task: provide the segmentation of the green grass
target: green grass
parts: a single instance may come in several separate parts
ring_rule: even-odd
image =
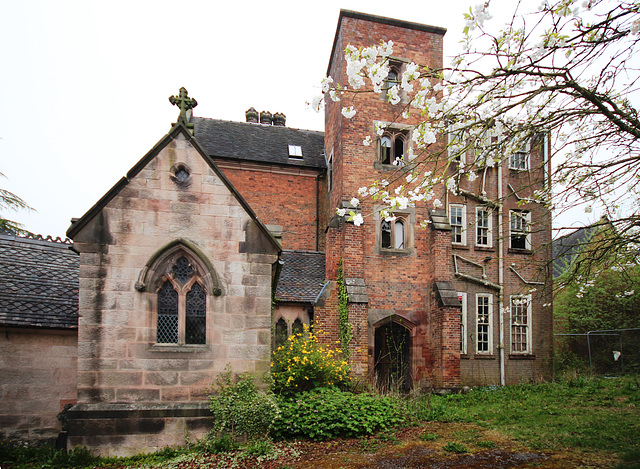
[[[535,449],[544,450],[554,450],[564,448],[576,448],[609,451],[621,454],[633,454],[640,449],[640,385],[638,375],[611,379],[590,379],[580,378],[560,383],[550,383],[478,388],[465,395],[432,396],[429,407],[421,410],[424,416],[436,421],[462,421],[501,431]]]

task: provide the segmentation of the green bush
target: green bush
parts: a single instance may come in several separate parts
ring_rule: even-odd
[[[366,394],[354,394],[334,389],[321,388],[316,390],[293,396],[279,398],[281,413],[274,425],[273,434],[276,439],[294,439],[299,438],[315,440],[324,440],[342,437],[354,437],[367,434],[372,434],[378,430],[390,428],[405,422],[405,404],[401,398]]]
[[[57,450],[53,447],[49,445],[33,446],[26,446],[3,441],[0,444],[0,465],[9,465],[14,468],[29,468],[33,467],[46,468],[72,468],[92,465],[99,459],[92,456],[89,450],[85,447],[77,447],[67,452]]]
[[[288,395],[311,390],[317,388],[345,385],[349,380],[349,373],[350,369],[348,363],[340,358],[340,354],[324,345],[318,343],[317,337],[305,327],[305,333],[292,335],[285,344],[281,346],[274,352],[271,367],[274,391],[279,394]]]
[[[272,394],[260,392],[254,382],[253,377],[247,374],[238,375],[234,381],[231,371],[228,371],[217,378],[217,386],[210,396],[210,408],[214,422],[212,431],[216,436],[223,432],[228,432],[233,439],[242,436],[252,438],[266,435],[269,431],[279,413],[278,406]]]

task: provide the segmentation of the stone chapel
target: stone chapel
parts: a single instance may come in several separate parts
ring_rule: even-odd
[[[66,242],[0,235],[1,283],[0,330],[1,437],[12,439],[47,439],[62,431],[69,446],[84,445],[108,456],[132,454],[184,443],[186,434],[197,438],[208,430],[207,392],[216,375],[230,366],[234,372],[267,373],[272,349],[305,325],[323,329],[329,342],[339,340],[337,277],[342,267],[353,338],[350,345],[352,374],[384,388],[455,389],[465,386],[512,383],[551,378],[552,324],[550,260],[551,214],[547,208],[528,202],[533,192],[548,184],[549,152],[547,139],[536,139],[509,161],[483,169],[483,175],[455,195],[441,188],[442,208],[423,200],[395,213],[393,222],[381,218],[375,201],[362,200],[362,212],[372,214],[361,227],[336,214],[336,207],[346,207],[359,188],[403,172],[393,161],[409,154],[411,128],[419,123],[419,117],[397,118],[403,102],[392,106],[385,93],[361,96],[357,115],[348,121],[341,114],[341,103],[325,101],[325,132],[288,128],[284,114],[248,110],[242,123],[193,116],[196,102],[183,89],[170,100],[181,109],[177,123],[85,215],[72,221]],[[338,83],[347,83],[343,52],[348,43],[360,48],[393,39],[392,76],[399,76],[409,61],[435,68],[442,67],[444,28],[341,10],[326,72]],[[381,120],[387,131],[368,147],[361,144]],[[28,383],[49,391],[37,399]],[[51,365],[41,366],[42,355],[52,358]]]

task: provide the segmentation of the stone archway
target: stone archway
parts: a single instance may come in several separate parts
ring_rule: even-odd
[[[411,331],[406,327],[400,323],[395,321],[388,321],[376,328],[375,333],[375,344],[374,355],[375,359],[374,370],[378,387],[383,391],[396,390],[404,392],[408,392],[411,387]]]

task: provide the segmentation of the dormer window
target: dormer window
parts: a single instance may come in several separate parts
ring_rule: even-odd
[[[289,158],[292,159],[302,160],[303,159],[302,154],[302,150],[301,146],[297,145],[288,145],[289,153]]]

